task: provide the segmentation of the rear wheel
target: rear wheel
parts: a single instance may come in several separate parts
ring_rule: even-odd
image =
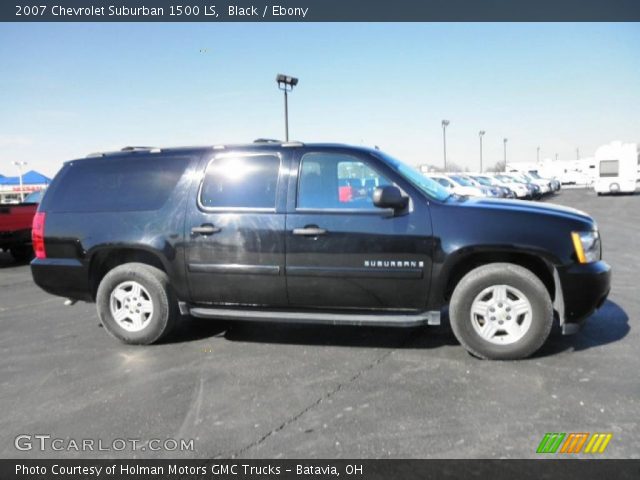
[[[156,342],[171,331],[178,315],[177,302],[170,286],[168,276],[159,269],[145,264],[135,263],[128,263],[117,267],[107,273],[98,287],[96,302],[99,316],[105,329],[114,337],[128,344],[150,344]]]
[[[454,290],[450,305],[450,318],[452,328],[459,342],[472,354],[480,358],[502,360],[526,358],[539,349],[549,336],[553,321],[553,309],[549,293],[539,278],[530,271],[517,265],[506,263],[495,263],[476,268],[463,277]]]

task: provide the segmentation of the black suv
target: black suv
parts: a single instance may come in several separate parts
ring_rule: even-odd
[[[481,358],[510,359],[526,357],[538,349],[548,337],[556,312],[565,334],[578,330],[579,323],[603,303],[610,287],[610,267],[601,260],[601,245],[596,225],[588,215],[576,210],[521,201],[474,199],[452,195],[414,169],[377,150],[342,145],[262,142],[247,145],[165,149],[138,147],[67,162],[52,182],[34,219],[33,240],[36,257],[31,266],[35,283],[48,292],[74,300],[95,301],[102,324],[114,337],[131,344],[151,344],[168,333],[181,314],[214,319],[396,326],[437,325],[447,304],[451,326],[460,343],[471,353]]]

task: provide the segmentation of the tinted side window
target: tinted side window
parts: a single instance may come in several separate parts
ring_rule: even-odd
[[[298,192],[298,208],[310,208],[331,209],[340,208],[351,209],[355,208],[368,209],[375,208],[372,200],[373,192],[376,187],[393,184],[389,180],[362,161],[349,155],[328,153],[310,153],[303,156],[300,169]]]
[[[186,168],[190,159],[186,157],[163,157],[155,156],[140,158],[133,157],[115,158],[81,161],[70,165],[56,188],[52,199],[48,199],[49,210],[56,212],[85,212],[157,210],[162,207],[169,197]]]
[[[280,164],[279,157],[272,155],[251,155],[249,156],[233,156],[216,158],[208,165],[203,182],[200,195],[200,204],[206,208],[228,208],[273,209],[276,205],[276,194]]]

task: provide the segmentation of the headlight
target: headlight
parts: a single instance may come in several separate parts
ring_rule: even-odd
[[[579,263],[591,263],[600,260],[601,256],[601,250],[600,239],[598,231],[594,230],[595,231],[577,232],[573,232],[571,233],[574,249]]]

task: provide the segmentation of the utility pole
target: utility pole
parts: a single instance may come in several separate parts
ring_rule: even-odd
[[[504,168],[506,172],[507,156],[507,143],[508,139],[504,137],[503,142],[503,154]]]
[[[444,159],[444,169],[445,173],[447,171],[447,167],[446,163],[447,163],[446,142],[446,127],[450,124],[450,120],[442,120],[441,125],[442,123],[443,135],[443,139]]]
[[[479,131],[480,151],[480,173],[484,172],[483,171],[483,136],[484,136],[486,132],[484,130],[480,130],[482,131]]]
[[[21,204],[24,200],[23,183],[23,178],[22,167],[27,165],[27,161],[14,161],[13,164],[18,168],[19,176],[20,194],[20,198]]]

